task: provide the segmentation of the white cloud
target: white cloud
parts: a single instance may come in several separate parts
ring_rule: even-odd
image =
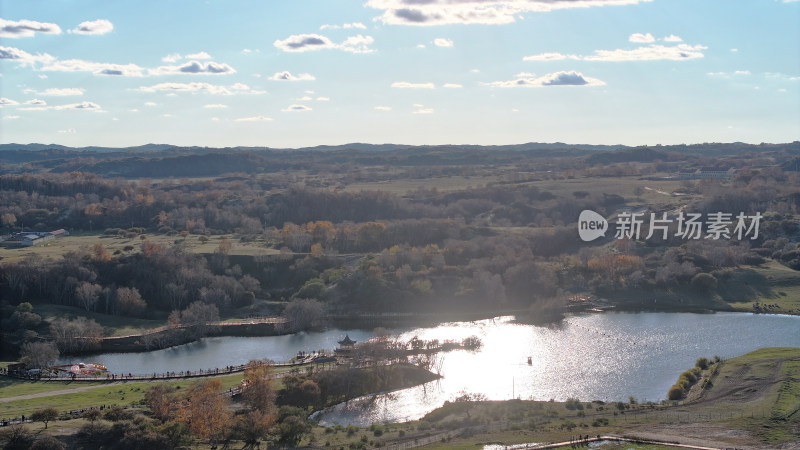
[[[60,61],[56,60],[47,63],[42,66],[41,70],[46,71],[69,72],[90,72],[96,75],[111,75],[135,77],[140,77],[145,75],[145,69],[133,64],[99,63],[75,59]]]
[[[304,105],[297,104],[293,104],[284,109],[281,110],[284,112],[303,112],[310,111],[313,109],[309,107]]]
[[[359,34],[359,35],[349,37],[341,44],[337,47],[341,50],[352,53],[371,53],[375,51],[368,46],[374,43],[374,39],[370,36],[364,36]]]
[[[629,36],[629,42],[638,43],[652,43],[656,40],[652,34],[648,33],[644,34],[640,33],[635,33]]]
[[[463,85],[455,83],[446,83],[442,86],[445,88],[462,88],[463,86]]]
[[[229,95],[233,95],[235,91],[246,92],[254,94],[262,92],[258,91],[253,91],[246,85],[239,83],[229,86],[224,86],[201,82],[184,83],[172,82],[166,82],[148,86],[139,87],[139,91],[152,93],[159,92],[171,92],[175,93],[184,92],[203,92],[211,94]]]
[[[421,83],[399,82],[395,82],[391,84],[391,88],[396,88],[427,89],[434,89],[435,87],[434,83]]]
[[[148,70],[148,73],[152,75],[183,74],[209,74],[220,75],[236,73],[236,70],[228,64],[211,62],[201,62],[194,60],[188,61],[190,62],[175,66],[161,66],[155,69]]]
[[[0,98],[0,106],[14,106],[19,105],[19,102],[13,100],[8,98],[4,97]]]
[[[215,109],[221,109],[228,108],[228,105],[222,104],[207,104],[203,106],[204,108]]]
[[[46,96],[79,96],[84,95],[85,89],[81,88],[49,88],[43,91],[34,91],[37,95]]]
[[[284,71],[280,72],[277,72],[271,77],[268,79],[275,81],[311,81],[317,79],[312,75],[307,73],[303,73],[294,75],[288,71]]]
[[[459,1],[449,0],[367,0],[366,6],[384,11],[378,19],[385,24],[423,26],[454,24],[505,24],[514,22],[519,14],[531,12],[545,12],[560,9],[613,5],[630,5],[652,0],[463,0]]]
[[[13,120],[18,119],[22,116],[16,115],[4,115],[3,114],[2,119]]]
[[[234,120],[237,122],[269,122],[275,120],[271,118],[263,116],[254,116],[252,117],[248,117],[238,118]]]
[[[454,42],[452,40],[444,38],[438,38],[434,39],[434,45],[438,46],[439,47],[452,47],[454,46]]]
[[[572,71],[561,71],[537,77],[533,76],[525,77],[518,77],[512,80],[506,81],[498,81],[484,84],[491,86],[504,88],[525,87],[573,86],[596,86],[605,85],[604,82],[598,79],[587,77],[578,72]]]
[[[330,99],[329,97],[325,97],[321,96],[316,98],[317,101],[330,101]]]
[[[283,40],[276,40],[273,44],[275,47],[286,52],[301,52],[328,49],[336,49],[353,53],[369,53],[375,51],[367,47],[375,41],[371,36],[358,35],[349,37],[340,44],[336,44],[327,37],[319,34],[299,34],[293,35]]]
[[[150,101],[146,102],[145,101],[144,105],[149,107],[153,107],[157,106],[157,103]]]
[[[48,54],[42,54],[32,55],[22,50],[12,47],[6,47],[0,46],[0,60],[4,59],[17,61],[23,65],[31,65],[35,63],[48,63],[54,61],[56,58]]]
[[[615,50],[596,50],[594,55],[581,57],[581,59],[589,61],[615,61],[613,62],[626,61],[683,60],[695,59],[705,57],[702,51],[708,48],[701,45],[693,45],[682,44],[675,46],[666,46],[654,44],[630,50],[617,49]]]
[[[683,42],[683,39],[675,35],[671,35],[673,34],[670,35],[663,38],[663,41],[668,42],[676,43],[677,42]]]
[[[204,51],[200,52],[186,55],[187,60],[188,59],[197,59],[201,60],[212,59],[211,55]]]
[[[27,20],[13,21],[0,18],[0,37],[7,38],[33,37],[36,33],[53,34],[59,34],[63,31],[57,24]]]
[[[61,134],[76,134],[77,132],[74,128],[68,128],[70,129],[61,130],[56,131]]]
[[[325,25],[320,26],[320,30],[327,29],[364,29],[368,28],[362,23],[358,22],[354,22],[352,23],[348,23],[341,25],[323,24]]]
[[[559,53],[553,52],[544,53],[526,56],[522,59],[525,61],[549,61],[569,59],[577,59],[577,57],[573,55],[567,55]]]
[[[33,100],[29,100],[24,103],[25,105],[42,106],[46,106],[47,102],[43,100],[39,99],[31,99]]]
[[[312,101],[313,99],[313,98],[309,96],[305,96],[298,99],[300,101]]]
[[[102,108],[96,103],[88,101],[83,102],[63,105],[47,106],[39,105],[28,107],[18,109],[22,110],[32,111],[55,110],[83,110],[101,112]]]
[[[417,43],[416,48],[423,49],[427,48],[425,44],[418,44]]]
[[[162,58],[162,61],[165,62],[170,63],[174,63],[182,59],[182,55],[181,55],[177,53],[173,53],[166,56]]]
[[[432,108],[428,108],[420,107],[419,108],[411,113],[416,114],[432,114],[436,111]]]
[[[114,27],[110,21],[102,19],[91,21],[85,21],[79,24],[76,28],[69,31],[71,33],[86,35],[101,35],[106,34],[112,31]]]
[[[377,111],[391,111],[392,109],[392,107],[388,106],[375,106],[373,109]]]

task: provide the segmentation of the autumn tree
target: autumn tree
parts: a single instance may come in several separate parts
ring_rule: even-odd
[[[268,433],[275,423],[276,419],[276,415],[266,413],[259,410],[252,410],[238,416],[235,421],[234,432],[237,438],[244,442],[243,449],[253,449],[260,448],[260,442]]]
[[[272,384],[270,363],[265,360],[251,360],[247,365],[244,374],[242,383],[244,387],[242,396],[246,404],[253,409],[261,411],[265,413],[272,413],[275,408],[276,393]]]
[[[149,388],[145,393],[145,401],[151,412],[154,417],[164,422],[172,418],[174,410],[177,406],[178,402],[174,387],[159,383]]]
[[[233,423],[232,413],[230,407],[230,398],[222,394],[222,382],[218,379],[211,379],[196,383],[188,388],[186,399],[178,411],[177,420],[188,424],[191,434],[203,440],[208,440],[213,448],[223,438]]]

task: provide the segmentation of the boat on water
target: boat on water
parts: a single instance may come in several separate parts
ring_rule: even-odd
[[[105,365],[98,363],[85,363],[81,362],[76,364],[67,364],[55,366],[54,368],[59,371],[77,375],[94,375],[103,374],[108,371]]]

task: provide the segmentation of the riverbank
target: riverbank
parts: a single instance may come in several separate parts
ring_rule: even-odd
[[[492,444],[509,446],[530,443],[561,442],[577,435],[610,435],[715,448],[799,448],[800,436],[797,417],[800,408],[800,348],[765,348],[723,362],[712,377],[709,371],[705,375],[709,383],[698,382],[695,386],[703,395],[691,394],[684,402],[639,403],[635,401],[610,403],[581,401],[559,402],[525,401],[520,400],[451,402],[425,416],[420,422],[433,429],[461,429],[447,443],[431,448],[470,448],[480,445]]]

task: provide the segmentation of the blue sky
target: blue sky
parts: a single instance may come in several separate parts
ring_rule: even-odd
[[[127,146],[158,142],[178,145],[298,147],[355,142],[418,144],[511,144],[529,142],[644,145],[709,142],[788,142],[800,139],[800,1],[772,0],[280,0],[160,0],[156,1],[0,0],[0,143],[55,143],[73,146]]]

